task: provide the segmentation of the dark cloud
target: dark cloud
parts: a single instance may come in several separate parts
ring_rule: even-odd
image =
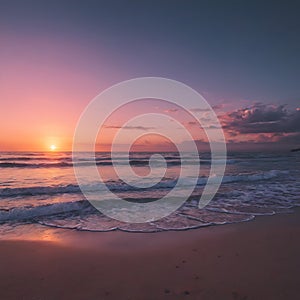
[[[271,105],[257,104],[250,107],[231,112],[225,115],[221,116],[222,123],[224,129],[233,133],[247,134],[256,133],[291,133],[300,132],[300,111],[296,110],[292,112],[287,110],[284,105]]]

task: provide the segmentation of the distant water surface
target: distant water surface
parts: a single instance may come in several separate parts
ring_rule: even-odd
[[[115,230],[149,232],[172,230],[182,230],[212,225],[240,222],[251,220],[257,215],[271,215],[276,213],[291,212],[293,208],[300,205],[300,153],[231,153],[228,157],[226,171],[222,185],[214,199],[202,210],[198,209],[197,204],[206,181],[210,168],[210,157],[208,153],[200,153],[201,171],[197,181],[197,185],[192,195],[180,209],[166,218],[154,222],[143,224],[129,224],[110,219],[99,212],[86,201],[79,188],[73,171],[72,153],[46,152],[25,153],[17,152],[2,153],[0,155],[0,237],[5,238],[6,233],[17,230],[20,225],[40,224],[45,226],[94,231],[110,231]],[[164,178],[152,188],[138,189],[125,183],[119,179],[113,169],[109,153],[96,153],[96,162],[106,184],[112,192],[130,201],[153,201],[167,194],[176,184],[181,165],[187,168],[194,163],[195,157],[187,152],[183,158],[176,153],[162,153],[167,163],[167,171]],[[130,163],[135,172],[140,175],[148,174],[150,153],[132,153],[130,157]],[[82,168],[86,168],[91,165],[91,161],[86,153],[77,153],[75,162]],[[116,163],[126,172],[125,153],[118,153]],[[156,180],[155,176],[160,173],[162,166],[158,160],[153,166],[153,177],[147,180]],[[92,191],[98,182],[93,178],[86,178],[86,184]],[[184,183],[188,186],[192,178],[186,177]],[[104,191],[102,197],[106,196]]]

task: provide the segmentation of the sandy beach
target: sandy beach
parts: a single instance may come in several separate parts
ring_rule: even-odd
[[[300,210],[293,214],[284,214],[266,217],[259,217],[254,221],[244,223],[216,226],[180,232],[165,232],[152,234],[116,232],[103,233],[81,232],[61,230],[59,241],[32,241],[12,240],[0,242],[0,299],[7,299],[160,299],[296,299],[300,292],[300,261],[299,257],[300,247]]]

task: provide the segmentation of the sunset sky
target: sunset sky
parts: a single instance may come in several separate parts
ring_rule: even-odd
[[[58,150],[71,150],[72,138],[78,118],[88,103],[103,90],[121,81],[139,77],[151,76],[164,77],[180,81],[190,86],[202,94],[215,110],[224,129],[229,149],[288,149],[300,146],[300,31],[300,2],[263,1],[24,1],[5,0],[1,2],[0,17],[0,97],[1,101],[0,120],[0,151],[47,150],[54,144]],[[142,108],[134,108],[135,112],[151,109],[178,118],[194,133],[199,144],[205,143],[205,137],[197,124],[187,118],[176,108],[150,104],[145,100]],[[126,108],[122,114],[114,116],[103,130],[103,143],[108,143],[123,121],[124,116],[130,117],[133,108]],[[147,149],[154,146],[161,150],[168,149],[164,140],[150,137],[138,142]],[[145,123],[126,128],[129,133],[147,133],[151,128]],[[185,143],[178,130],[178,143]],[[206,112],[201,111],[201,118],[206,118]]]

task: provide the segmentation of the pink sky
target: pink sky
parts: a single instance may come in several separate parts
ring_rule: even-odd
[[[50,145],[56,145],[57,150],[66,151],[71,150],[73,134],[80,115],[88,103],[103,90],[118,82],[132,77],[130,70],[125,71],[124,66],[117,66],[111,63],[114,55],[109,49],[95,49],[86,44],[70,39],[66,40],[55,36],[32,35],[28,37],[7,33],[2,35],[4,43],[1,52],[1,66],[0,97],[1,101],[0,120],[0,151],[40,151],[49,150]],[[224,129],[226,138],[232,149],[251,149],[257,146],[272,149],[273,142],[278,148],[284,147],[288,148],[296,146],[299,140],[299,110],[291,109],[275,104],[262,104],[255,101],[239,99],[224,99],[221,94],[212,96],[208,92],[208,100],[219,116]],[[171,107],[158,107],[149,103],[133,109],[129,107],[113,117],[108,125],[112,127],[117,127],[136,114],[153,110],[170,116],[179,119],[193,135],[194,139],[201,143],[206,141],[204,131],[183,113]],[[148,138],[140,139],[137,144],[140,150],[158,149],[162,151],[174,148],[158,137],[148,135]],[[107,128],[102,132],[102,145],[98,150],[107,150],[117,128]],[[131,130],[135,134],[143,132],[147,135],[147,129],[141,129]],[[177,143],[185,143],[180,137],[179,130]],[[201,93],[201,89],[191,86]],[[160,125],[168,127],[168,122]],[[205,117],[204,111],[201,117]]]

